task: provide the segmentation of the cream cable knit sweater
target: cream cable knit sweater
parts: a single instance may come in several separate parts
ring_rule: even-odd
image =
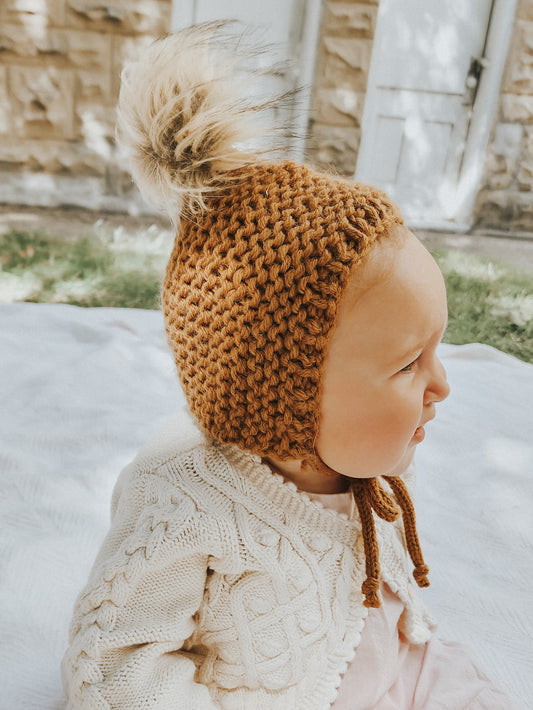
[[[326,710],[334,699],[342,676],[359,643],[367,614],[360,588],[365,574],[359,518],[350,519],[320,506],[261,463],[259,458],[229,445],[220,445],[201,433],[186,410],[174,417],[121,474],[113,491],[110,529],[93,566],[88,583],[76,602],[69,637],[69,646],[61,665],[68,710],[207,709]],[[400,628],[412,643],[427,642],[435,625],[413,593],[400,520],[392,525],[376,519],[383,578],[405,603]],[[415,475],[411,467],[405,477]]]

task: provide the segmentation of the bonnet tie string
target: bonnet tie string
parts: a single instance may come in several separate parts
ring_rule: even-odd
[[[393,477],[383,476],[391,487],[402,510],[403,521],[408,550],[412,561],[415,567],[413,575],[419,587],[428,587],[430,583],[427,577],[429,569],[425,563],[423,558],[416,527],[414,508],[413,504],[404,481],[399,477]]]
[[[361,521],[365,559],[366,578],[361,588],[365,598],[363,604],[367,607],[379,608],[382,604],[379,596],[380,578],[379,550],[372,511],[386,522],[392,522],[398,518],[400,511],[391,496],[382,486],[378,477],[352,479],[350,485]],[[418,537],[413,503],[404,481],[398,476],[383,476],[393,491],[402,513],[403,524],[408,551],[414,566],[413,576],[419,587],[426,587],[430,584],[427,576],[430,571],[424,561]],[[327,476],[339,475],[316,455],[308,462],[303,462],[303,466],[311,465],[315,469]]]
[[[363,604],[367,607],[379,608],[382,604],[379,597],[380,577],[379,550],[372,510],[373,508],[377,515],[388,522],[395,520],[399,514],[399,510],[380,485],[377,477],[367,479],[354,479],[351,484],[351,488],[358,510],[362,526],[363,541],[365,556],[365,564],[366,578],[361,588],[365,598]]]
[[[380,581],[379,550],[372,510],[382,519],[391,522],[398,517],[399,511],[389,494],[384,490],[377,478],[355,479],[351,482],[351,487],[358,510],[362,525],[366,578],[361,587],[365,598],[363,605],[378,608],[382,605],[378,594]],[[430,585],[427,576],[429,570],[424,562],[416,529],[414,507],[404,482],[400,477],[389,477],[382,477],[389,483],[395,495],[402,512],[403,523],[408,551],[415,568],[413,575],[419,587],[426,587]]]

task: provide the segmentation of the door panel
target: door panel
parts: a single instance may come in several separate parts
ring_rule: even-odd
[[[472,114],[472,101],[476,91],[467,89],[465,84],[473,57],[483,56],[493,0],[446,0],[381,0],[374,44],[356,173],[357,180],[374,184],[383,189],[398,203],[408,221],[417,223],[432,220],[453,220],[457,207],[456,192]]]
[[[264,75],[251,87],[256,99],[269,99],[282,95],[301,87],[308,87],[298,93],[298,100],[286,100],[281,107],[270,109],[268,113],[272,123],[275,127],[290,125],[290,131],[284,136],[276,135],[276,144],[285,149],[285,154],[297,159],[303,158],[310,94],[321,15],[321,0],[216,0],[173,0],[172,29],[176,30],[197,23],[222,19],[236,19],[246,27],[253,30],[252,38],[255,44],[268,45],[268,51],[255,56],[249,69],[269,69],[278,63],[273,71]],[[259,139],[254,141],[254,146],[267,147],[272,141],[268,139],[263,143]]]
[[[262,40],[266,42],[275,43],[271,57],[274,61],[281,60],[290,55],[289,48],[294,29],[293,20],[295,14],[301,14],[301,0],[268,0],[268,2],[254,2],[250,0],[218,0],[217,4],[210,0],[197,0],[194,4],[194,22],[202,22],[217,19],[237,19],[246,25],[252,27],[260,27],[262,31]]]

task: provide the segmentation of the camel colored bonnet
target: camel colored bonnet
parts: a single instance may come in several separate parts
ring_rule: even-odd
[[[208,433],[221,442],[232,443],[261,456],[273,455],[280,459],[313,459],[319,416],[322,371],[339,304],[353,270],[379,237],[393,225],[403,223],[399,212],[382,192],[314,171],[305,166],[287,162],[253,166],[240,177],[235,176],[208,198],[206,211],[191,221],[183,220],[166,273],[162,297],[168,337],[190,409]]]
[[[209,22],[157,40],[123,70],[118,111],[117,138],[128,156],[132,174],[144,197],[165,207],[177,231],[161,294],[168,339],[191,412],[207,433],[221,443],[234,444],[263,458],[295,459],[325,475],[337,475],[320,458],[314,449],[319,429],[323,371],[342,296],[358,265],[380,238],[387,238],[394,226],[403,223],[400,213],[383,192],[288,161],[268,162],[259,154],[240,150],[247,123],[263,106],[244,101],[235,93],[226,45],[222,41],[221,54],[211,53],[214,37],[226,25]],[[361,520],[367,577],[362,586],[366,606],[379,606],[379,553],[373,514],[392,522],[402,512],[408,550],[415,566],[413,574],[421,587],[430,584],[419,546],[412,503],[401,477],[383,476],[391,488],[395,501],[375,477],[350,481]]]

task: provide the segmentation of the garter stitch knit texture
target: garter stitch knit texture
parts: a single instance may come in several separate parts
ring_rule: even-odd
[[[290,162],[253,166],[243,173],[243,179],[231,180],[215,194],[208,197],[207,210],[193,221],[183,220],[168,267],[162,297],[169,343],[173,351],[189,406],[203,427],[219,441],[238,445],[261,456],[274,455],[281,459],[312,459],[319,420],[320,383],[329,339],[342,295],[352,271],[377,240],[402,219],[394,205],[380,191],[315,172],[303,165]]]
[[[167,332],[190,409],[205,430],[219,442],[236,445],[262,457],[273,455],[281,460],[300,459],[328,475],[332,473],[316,453],[314,448],[320,421],[321,380],[329,341],[343,293],[355,268],[380,237],[385,237],[394,225],[403,223],[401,215],[385,194],[375,189],[316,172],[301,164],[289,163],[258,164],[233,173],[207,197],[205,211],[193,219],[183,219],[167,269],[162,296]],[[376,479],[354,481],[353,490],[362,519],[367,563],[367,579],[363,587],[367,606],[379,606],[379,556],[372,511],[389,522],[395,519],[400,511]],[[403,515],[409,552],[416,566],[414,574],[419,586],[428,586],[427,571],[419,547],[412,504],[399,478],[394,490]]]

